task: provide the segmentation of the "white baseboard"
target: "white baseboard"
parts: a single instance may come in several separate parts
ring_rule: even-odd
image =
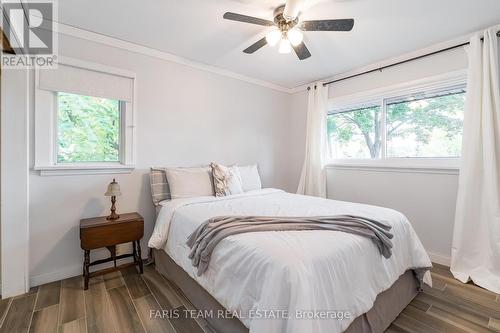
[[[33,276],[30,279],[30,286],[32,287],[64,279],[72,277],[79,275],[82,275],[82,264],[71,266],[61,270],[57,271]]]
[[[3,290],[3,294],[1,295],[1,299],[5,299],[8,298],[13,297],[24,294],[25,292],[25,290],[23,289],[16,289],[12,290]]]
[[[451,258],[447,256],[444,256],[442,255],[429,252],[428,253],[428,254],[432,262],[439,264],[444,265],[449,267],[451,264]]]
[[[73,265],[58,271],[36,275],[30,277],[30,287],[38,286],[44,284],[73,277],[75,276],[82,275],[82,263],[77,265]],[[110,263],[102,264],[98,266],[97,265],[98,269],[110,267],[114,264],[111,261]],[[147,253],[143,255],[143,260],[147,258]],[[20,294],[24,293],[23,290]]]

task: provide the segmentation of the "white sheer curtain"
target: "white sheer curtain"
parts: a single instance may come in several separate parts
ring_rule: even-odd
[[[297,193],[314,196],[326,197],[326,178],[324,166],[325,153],[326,149],[326,124],[328,87],[324,87],[322,83],[318,82],[309,87],[308,94],[307,127],[307,131],[305,157],[303,165]]]
[[[500,109],[499,62],[497,28],[484,31],[484,43],[478,34],[472,37],[469,49],[469,66],[464,125],[462,156],[452,250],[451,271],[456,278],[465,283],[470,279],[478,285],[500,294]]]

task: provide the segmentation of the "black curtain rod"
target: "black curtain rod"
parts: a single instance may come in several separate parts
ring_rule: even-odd
[[[323,86],[349,79],[363,75],[383,70],[391,67],[410,62],[430,56],[444,52],[464,46],[470,44],[470,42],[465,42],[460,44],[452,46],[442,49],[426,54],[425,54],[404,60],[377,68],[360,73],[352,75],[324,83],[323,82]],[[500,32],[497,32],[497,36],[500,37]]]

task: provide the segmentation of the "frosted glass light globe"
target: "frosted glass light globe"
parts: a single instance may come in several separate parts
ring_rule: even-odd
[[[291,28],[287,33],[287,37],[290,42],[293,46],[298,46],[303,40],[303,34],[300,30],[296,28]]]
[[[290,53],[292,48],[291,49],[291,44],[289,40],[285,38],[282,38],[279,47],[279,53],[285,54]]]
[[[277,30],[273,30],[266,34],[266,41],[269,45],[273,47],[273,46],[277,45],[280,40],[282,36],[282,35],[281,31]]]

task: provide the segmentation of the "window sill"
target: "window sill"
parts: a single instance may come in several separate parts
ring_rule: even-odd
[[[44,166],[35,166],[33,170],[40,171],[40,176],[51,176],[74,175],[86,175],[109,174],[122,174],[131,173],[135,168],[135,166],[131,165],[116,164],[104,165],[97,165],[66,165]]]
[[[438,174],[443,174],[458,175],[460,168],[460,159],[392,159],[390,160],[372,160],[368,161],[364,160],[344,160],[332,161],[326,165],[326,169],[354,170],[384,172],[415,173]]]

